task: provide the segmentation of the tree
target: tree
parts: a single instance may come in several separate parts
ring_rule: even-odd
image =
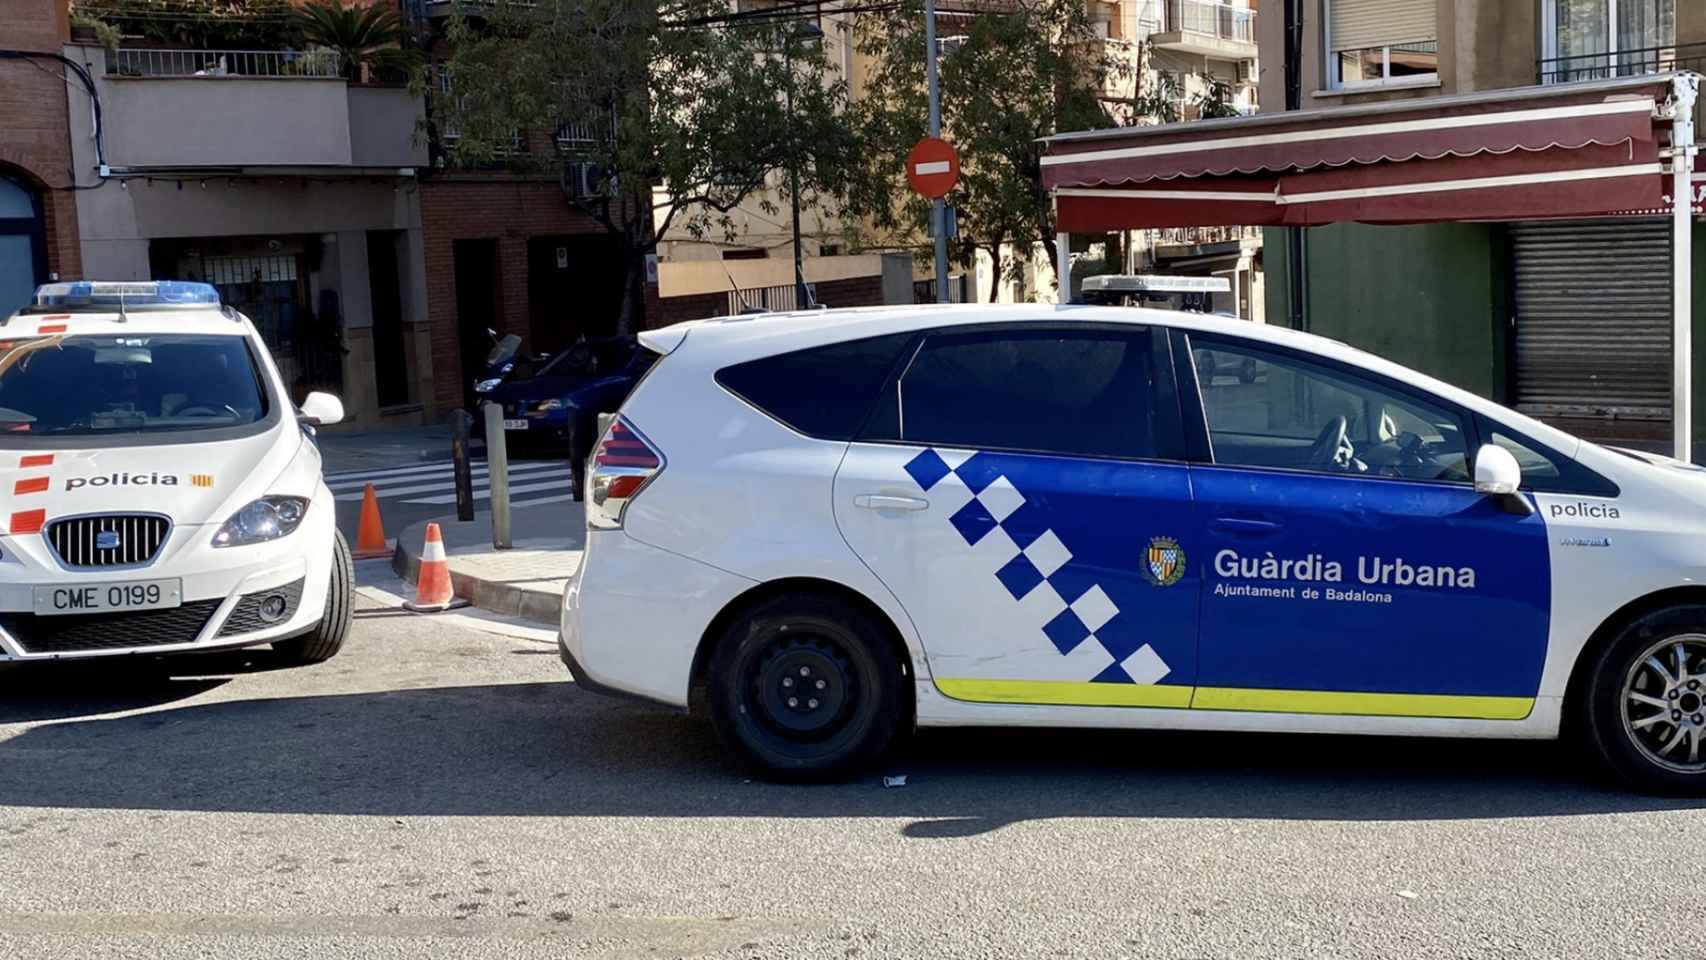
[[[958,212],[957,258],[970,265],[981,248],[993,258],[992,300],[1004,274],[1003,251],[1011,243],[1018,259],[1028,258],[1033,243],[1042,242],[1052,260],[1056,253],[1052,202],[1041,180],[1042,138],[1058,132],[1114,126],[1100,99],[1105,88],[1126,66],[1096,33],[1083,0],[1011,0],[967,16],[943,17],[941,32],[959,35],[955,50],[938,61],[944,134],[955,146],[961,162],[960,181],[948,199]],[[909,148],[926,133],[925,51],[922,4],[917,0],[902,0],[898,9],[860,14],[856,28],[858,47],[874,64],[857,112],[861,133],[868,143],[866,161],[850,191],[851,206],[883,234],[917,237],[927,223],[929,204],[906,190],[903,164]]]
[[[402,46],[409,34],[396,11],[377,5],[365,7],[343,5],[343,0],[320,0],[297,9],[298,27],[307,43],[337,52],[344,78],[353,82],[361,80],[363,65],[378,73],[396,73],[405,75],[419,64],[420,56],[417,50]]]
[[[451,57],[445,64],[448,94],[432,104],[440,131],[451,125],[458,134],[452,157],[464,165],[503,161],[522,168],[559,171],[566,201],[589,215],[622,243],[626,277],[618,330],[632,330],[645,258],[665,232],[680,223],[696,237],[719,229],[733,239],[731,211],[767,187],[786,191],[788,165],[797,163],[808,204],[835,191],[857,151],[845,116],[846,83],[828,78],[821,50],[801,34],[802,17],[785,9],[731,14],[726,0],[538,0],[526,3],[498,0],[485,8],[482,22],[457,15],[450,26]],[[518,130],[573,131],[563,155],[509,153]],[[600,172],[600,189],[587,196],[568,175],[585,163]]]

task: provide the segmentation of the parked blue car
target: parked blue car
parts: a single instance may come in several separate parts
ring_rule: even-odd
[[[598,414],[615,412],[657,356],[641,347],[633,336],[586,340],[562,351],[530,377],[499,384],[486,395],[490,401],[502,405],[508,448],[521,451],[566,451],[570,457],[574,478],[574,496],[582,498],[584,466],[596,440]],[[482,418],[476,418],[476,436],[483,434]]]

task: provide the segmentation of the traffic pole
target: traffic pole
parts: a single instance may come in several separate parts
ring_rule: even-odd
[[[472,417],[467,411],[459,408],[451,414],[452,435],[453,478],[458,520],[462,522],[472,521],[476,515],[473,494],[469,445]]]
[[[487,401],[483,409],[486,428],[486,444],[493,547],[499,550],[511,549],[510,500],[506,442],[502,405]]]
[[[926,66],[929,136],[936,138],[941,137],[940,95],[937,64],[936,22],[936,0],[925,0]],[[936,278],[937,303],[949,303],[947,245],[944,197],[932,200],[931,214]]]

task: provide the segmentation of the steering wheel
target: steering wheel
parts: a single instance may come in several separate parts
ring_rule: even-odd
[[[1351,448],[1347,435],[1348,429],[1348,419],[1340,414],[1326,424],[1314,443],[1309,453],[1308,464],[1312,468],[1348,467]]]

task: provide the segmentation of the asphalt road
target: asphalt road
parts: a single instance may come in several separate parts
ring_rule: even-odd
[[[1706,915],[1699,892],[1706,858],[1706,804],[1636,797],[1580,780],[1570,754],[1550,745],[1217,735],[970,731],[920,735],[881,772],[909,776],[906,787],[885,789],[875,775],[836,787],[790,788],[750,781],[725,764],[706,724],[648,707],[597,698],[574,689],[543,633],[509,637],[364,603],[346,652],[324,666],[283,670],[262,651],[177,664],[0,670],[0,957],[891,957],[1700,957],[1706,953]]]

